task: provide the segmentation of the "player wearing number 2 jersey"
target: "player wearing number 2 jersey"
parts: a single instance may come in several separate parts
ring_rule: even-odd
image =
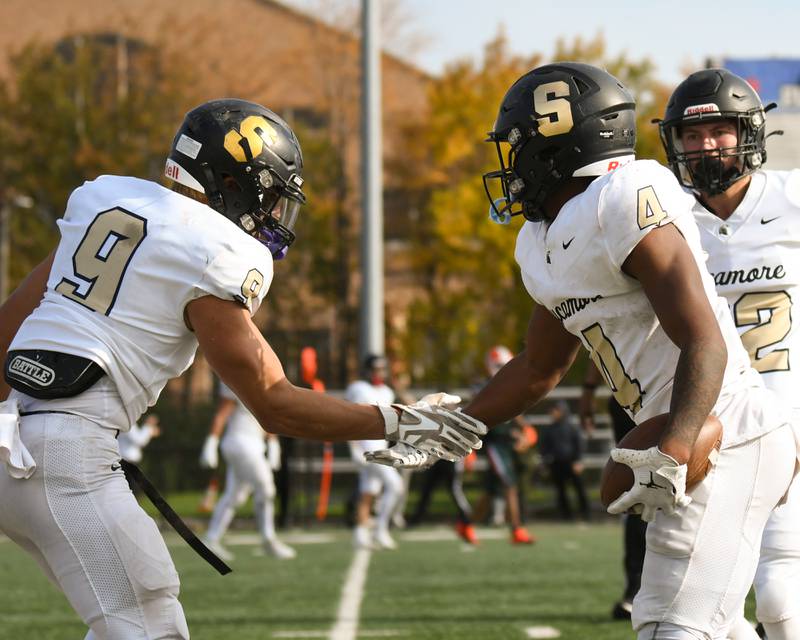
[[[611,457],[633,468],[634,486],[608,507],[613,514],[637,507],[649,524],[641,588],[634,601],[632,621],[640,640],[722,639],[742,605],[758,560],[752,542],[758,539],[771,511],[789,489],[797,450],[787,413],[751,367],[728,311],[705,267],[690,196],[683,191],[668,170],[654,162],[633,160],[635,123],[633,99],[619,81],[600,69],[577,63],[558,63],[535,69],[518,80],[507,92],[490,138],[497,146],[501,169],[484,177],[491,200],[492,178],[500,181],[504,197],[492,200],[491,216],[502,223],[518,212],[527,219],[518,236],[516,254],[526,288],[539,305],[531,317],[525,350],[504,367],[465,410],[491,425],[516,414],[546,395],[567,371],[581,344],[587,349],[619,401],[638,423],[667,411],[670,416],[658,446],[645,451],[614,449]],[[703,421],[713,411],[724,425],[722,449],[712,472],[686,496],[685,492],[686,464]]]
[[[87,639],[189,638],[186,620],[178,600],[179,578],[155,523],[137,504],[121,470],[116,437],[155,402],[166,381],[188,368],[200,343],[208,362],[262,424],[277,433],[323,440],[378,439],[409,440],[379,454],[393,464],[424,462],[429,454],[454,460],[478,445],[484,426],[442,405],[444,396],[416,408],[359,406],[295,387],[286,380],[280,363],[251,319],[271,284],[273,260],[282,258],[294,238],[293,225],[304,196],[299,142],[283,120],[261,105],[233,99],[209,102],[189,112],[175,138],[165,171],[174,189],[136,178],[103,176],[74,190],[59,226],[60,244],[0,308],[0,362],[5,362],[5,383],[0,386],[0,530],[32,555],[90,629]]]
[[[766,171],[760,168],[766,160],[765,109],[755,91],[745,80],[724,69],[707,69],[692,74],[677,87],[669,101],[661,130],[671,168],[694,199],[694,215],[699,228],[701,244],[708,255],[707,264],[719,293],[726,299],[753,367],[759,372],[766,386],[776,392],[793,408],[796,422],[800,415],[800,333],[796,305],[800,298],[800,171]],[[786,502],[773,511],[763,534],[758,568],[755,578],[757,616],[770,640],[788,640],[800,636],[800,485],[795,480]],[[744,640],[757,637],[752,627],[742,617],[729,634],[732,640]]]

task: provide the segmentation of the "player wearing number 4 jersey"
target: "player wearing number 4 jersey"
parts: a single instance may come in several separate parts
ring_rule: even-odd
[[[5,383],[0,385],[0,530],[30,553],[88,626],[88,639],[188,638],[188,629],[178,597],[179,579],[160,533],[130,492],[119,463],[116,433],[127,430],[157,398],[167,380],[182,373],[191,364],[199,342],[210,364],[259,421],[272,432],[321,440],[384,439],[399,443],[375,457],[393,465],[424,463],[429,455],[457,459],[479,445],[484,425],[456,411],[449,396],[439,396],[413,406],[376,407],[355,405],[290,385],[276,356],[250,318],[266,295],[273,275],[273,260],[282,258],[294,238],[293,225],[303,197],[302,158],[298,141],[284,121],[262,106],[235,99],[208,102],[188,113],[174,140],[166,169],[174,190],[136,178],[103,176],[74,190],[60,224],[60,244],[0,308],[0,362],[5,362]]]
[[[793,476],[797,450],[787,413],[751,367],[724,299],[718,296],[705,265],[698,230],[692,215],[693,198],[683,192],[669,171],[653,161],[634,161],[635,116],[632,96],[616,79],[600,69],[577,63],[559,63],[538,68],[519,79],[506,94],[490,138],[497,146],[501,168],[485,176],[493,219],[504,222],[518,212],[527,219],[519,234],[515,251],[527,290],[539,304],[530,321],[526,349],[503,368],[464,410],[492,425],[517,414],[547,394],[569,368],[581,344],[587,349],[618,399],[638,424],[665,411],[671,415],[659,445],[646,451],[615,449],[611,457],[633,468],[634,486],[608,507],[613,514],[634,508],[650,521],[641,588],[634,601],[632,621],[640,640],[722,639],[743,605],[757,562],[756,546],[770,513],[786,494]],[[724,425],[722,449],[713,470],[689,494],[685,493],[686,464],[702,423],[713,411]],[[493,199],[493,179],[501,183],[503,198]]]
[[[793,407],[796,421],[800,416],[800,335],[795,304],[800,300],[800,171],[766,171],[761,168],[766,159],[765,110],[757,94],[745,80],[724,69],[709,69],[693,73],[674,90],[660,128],[671,168],[687,190],[695,196],[694,213],[717,291],[726,298],[745,348],[767,387],[779,394]],[[755,577],[757,615],[770,640],[800,639],[800,483],[794,482],[786,503],[774,510],[763,533],[758,570]],[[751,626],[742,617],[729,634],[732,640],[743,640],[757,637]]]

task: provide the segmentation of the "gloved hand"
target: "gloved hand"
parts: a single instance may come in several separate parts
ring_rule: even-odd
[[[219,437],[212,435],[208,435],[203,446],[200,457],[200,463],[201,467],[206,468],[216,469],[219,463],[218,456]]]
[[[451,461],[456,461],[482,446],[481,436],[486,434],[487,428],[483,423],[455,409],[460,400],[458,396],[440,393],[429,395],[412,405],[378,406],[384,419],[386,439],[391,442],[402,442],[411,446],[421,452]],[[374,455],[380,452],[372,452],[371,461],[380,462],[384,459],[395,460],[394,456]],[[408,451],[404,448],[398,453],[402,457],[408,455]]]
[[[618,514],[626,512],[637,505],[641,505],[641,516],[644,521],[649,522],[654,521],[657,509],[662,509],[668,514],[674,513],[677,508],[686,506],[691,503],[691,498],[685,494],[687,466],[679,464],[674,458],[660,451],[659,447],[655,446],[645,450],[624,449],[616,448],[611,450],[611,458],[616,462],[627,465],[633,470],[634,478],[633,486],[608,506],[607,511],[612,514]]]
[[[396,468],[402,468],[423,469],[429,467],[436,459],[410,445],[403,442],[399,442],[387,449],[370,451],[364,453],[364,459],[369,462],[386,465]]]

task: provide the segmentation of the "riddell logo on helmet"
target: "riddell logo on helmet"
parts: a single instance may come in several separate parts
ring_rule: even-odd
[[[168,161],[165,168],[165,175],[170,178],[178,182],[180,178],[180,167],[176,163]]]
[[[684,115],[698,115],[708,113],[717,113],[720,111],[718,106],[714,103],[706,103],[708,104],[696,105],[690,106],[685,109]]]

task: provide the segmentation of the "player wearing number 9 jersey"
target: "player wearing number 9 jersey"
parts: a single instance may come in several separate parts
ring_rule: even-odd
[[[155,523],[139,506],[124,478],[116,438],[156,399],[168,379],[181,374],[191,363],[199,343],[213,368],[260,422],[276,433],[322,440],[383,439],[398,441],[408,437],[432,455],[463,456],[479,444],[483,426],[445,406],[424,407],[425,414],[402,406],[378,407],[352,404],[290,385],[276,356],[250,318],[270,288],[273,260],[282,258],[294,238],[293,228],[299,206],[304,202],[301,151],[295,135],[280,117],[261,106],[240,99],[210,101],[189,112],[175,137],[165,171],[174,184],[171,190],[149,181],[105,175],[74,190],[59,226],[60,244],[0,308],[0,362],[5,362],[5,383],[0,383],[0,508],[0,530],[30,553],[88,626],[90,639],[189,638],[186,621],[178,598],[179,578]],[[424,463],[427,454],[401,442],[385,457]]]
[[[615,513],[635,506],[649,522],[641,588],[633,603],[632,621],[640,640],[723,639],[745,598],[758,559],[752,543],[759,538],[769,514],[789,488],[797,455],[794,437],[786,412],[750,366],[724,299],[718,296],[708,272],[692,212],[693,199],[682,190],[669,171],[655,162],[633,160],[635,125],[633,98],[620,82],[601,69],[578,63],[557,63],[532,70],[513,85],[504,98],[490,140],[496,144],[501,168],[485,176],[493,219],[503,221],[520,212],[527,220],[520,230],[515,253],[527,291],[539,304],[530,320],[526,349],[504,367],[464,410],[492,425],[520,412],[546,395],[567,371],[581,345],[586,348],[616,396],[637,423],[667,411],[671,416],[659,445],[647,451],[615,450],[614,458],[634,468],[633,489],[608,508]],[[703,482],[685,496],[685,464],[703,421],[713,411],[725,426],[719,461]],[[495,200],[491,181],[498,179],[504,196]]]
[[[753,366],[761,375],[763,381],[792,407],[796,422],[800,416],[800,334],[795,304],[800,300],[800,171],[766,171],[761,168],[768,157],[765,149],[766,110],[755,90],[743,79],[724,69],[706,69],[689,75],[672,93],[660,129],[671,168],[693,199],[693,211],[699,230],[701,243],[708,256],[707,264],[719,292],[727,300],[735,323]],[[787,500],[772,513],[763,534],[758,569],[755,576],[756,614],[770,640],[786,640],[800,636],[800,483],[794,481]],[[741,618],[729,635],[732,640],[743,640],[756,637],[751,625]]]

